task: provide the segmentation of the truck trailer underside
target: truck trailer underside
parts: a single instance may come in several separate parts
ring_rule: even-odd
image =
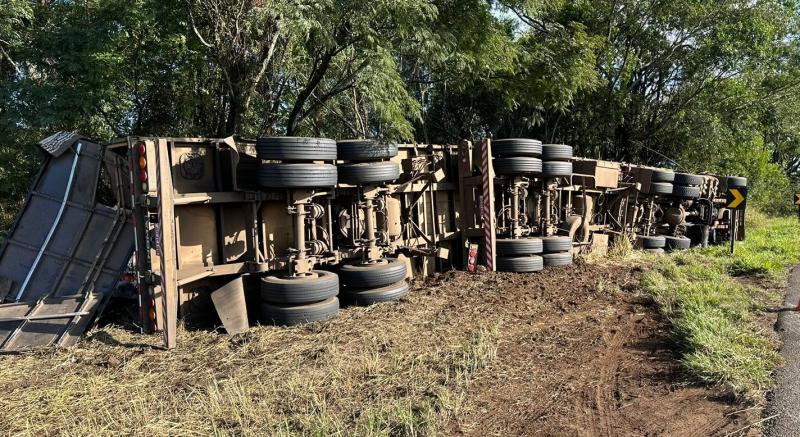
[[[0,303],[0,351],[11,352],[54,344],[70,345],[83,333],[114,291],[122,272],[133,273],[142,332],[163,332],[166,347],[175,347],[178,320],[216,315],[229,333],[239,333],[255,322],[288,325],[335,317],[341,303],[364,305],[403,298],[412,276],[453,269],[533,272],[571,264],[574,256],[591,251],[604,251],[618,239],[628,239],[641,249],[657,253],[744,239],[744,216],[724,207],[727,188],[747,186],[744,178],[703,174],[677,173],[671,170],[574,157],[570,146],[545,144],[529,139],[463,141],[456,145],[384,144],[369,140],[336,141],[316,138],[274,137],[251,141],[235,139],[128,137],[102,145],[63,132],[41,142],[47,156],[30,193],[0,253]]]

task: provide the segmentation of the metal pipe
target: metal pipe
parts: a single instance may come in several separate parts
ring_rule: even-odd
[[[519,188],[515,182],[512,187],[511,196],[511,218],[510,225],[511,237],[513,238],[517,237],[516,232],[519,226]]]
[[[335,240],[333,236],[334,236],[333,231],[333,218],[331,202],[329,199],[326,206],[327,214],[326,221],[327,219],[328,239],[329,239],[328,244],[331,251],[335,251],[334,244]]]
[[[552,202],[551,195],[549,187],[549,183],[546,182],[544,186],[545,208],[545,215],[544,220],[545,224],[543,227],[543,235],[547,236],[550,228],[551,218],[551,214]]]
[[[373,252],[374,252],[377,247],[377,241],[375,235],[375,224],[376,220],[372,197],[368,197],[365,201],[365,216],[366,238],[368,241],[368,249],[367,253],[368,259]]]
[[[648,207],[648,215],[647,222],[644,235],[650,235],[650,234],[654,220],[655,204],[654,197],[650,195],[650,201]]]
[[[295,244],[296,244],[298,253],[296,259],[301,260],[306,259],[305,220],[306,213],[305,208],[305,204],[297,204],[295,214]]]

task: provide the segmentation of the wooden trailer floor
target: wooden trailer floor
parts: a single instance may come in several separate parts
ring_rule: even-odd
[[[760,410],[726,397],[720,390],[686,384],[664,324],[658,320],[652,301],[638,292],[640,270],[582,264],[575,267],[534,275],[450,273],[417,285],[409,300],[367,308],[345,309],[335,321],[292,329],[260,327],[233,338],[205,331],[179,330],[177,350],[167,352],[153,348],[161,338],[141,336],[116,327],[99,328],[74,349],[0,358],[0,428],[9,434],[182,435],[292,435],[296,434],[387,435],[437,434],[448,435],[695,435],[758,433],[746,427],[759,419]]]

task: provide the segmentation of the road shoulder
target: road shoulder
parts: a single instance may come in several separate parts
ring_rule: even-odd
[[[780,334],[783,345],[781,349],[781,354],[785,361],[785,365],[776,371],[776,389],[768,395],[769,404],[764,412],[765,426],[765,435],[779,437],[798,435],[800,428],[800,373],[800,312],[789,310],[797,307],[800,300],[800,265],[792,271],[787,295],[775,326],[776,331]]]

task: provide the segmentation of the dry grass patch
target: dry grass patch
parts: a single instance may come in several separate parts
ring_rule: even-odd
[[[168,352],[154,349],[160,340],[111,327],[93,332],[91,337],[72,350],[2,358],[0,410],[0,428],[11,434],[131,435],[422,435],[431,433],[460,408],[464,390],[476,373],[496,358],[499,327],[488,320],[476,320],[467,326],[438,307],[442,304],[418,289],[409,302],[349,309],[332,322],[291,329],[259,327],[232,339],[212,332],[180,331],[178,349]]]

